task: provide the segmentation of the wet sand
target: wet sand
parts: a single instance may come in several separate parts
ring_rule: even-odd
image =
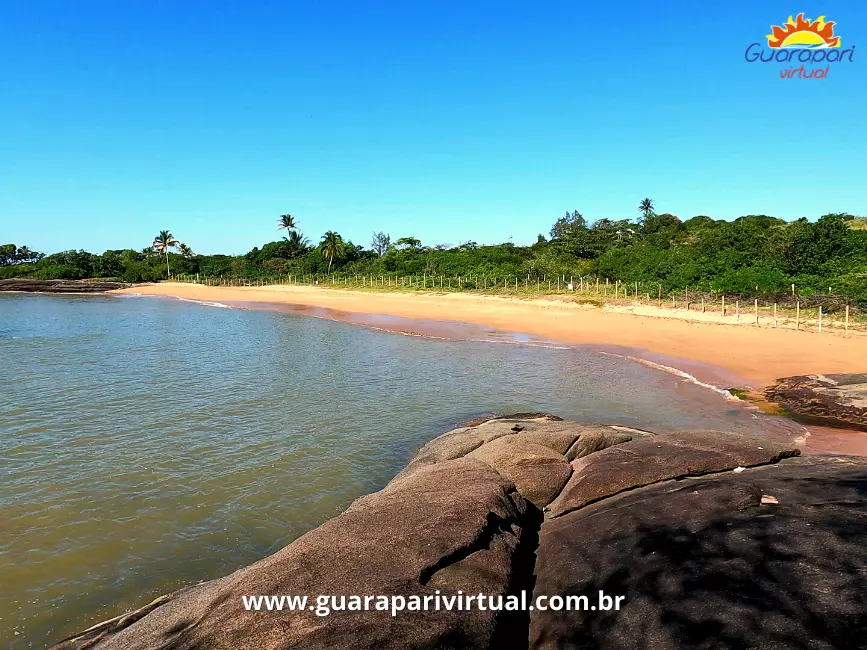
[[[867,335],[851,332],[848,339],[835,332],[820,333],[758,327],[732,326],[715,323],[621,312],[552,299],[515,299],[467,294],[403,293],[380,293],[330,289],[298,285],[282,285],[258,287],[219,287],[174,283],[161,283],[120,290],[116,293],[135,293],[220,302],[259,302],[329,309],[353,315],[384,315],[404,318],[469,323],[507,332],[521,332],[546,340],[572,344],[613,345],[724,368],[753,387],[765,386],[780,377],[816,373],[863,372],[863,359],[867,359]]]
[[[557,299],[520,299],[470,294],[428,293],[382,293],[331,289],[299,285],[276,285],[257,287],[217,287],[176,283],[159,283],[119,290],[111,293],[152,295],[218,303],[253,309],[273,309],[362,325],[406,334],[453,340],[482,340],[547,345],[557,344],[586,345],[611,354],[629,357],[647,365],[683,372],[713,387],[762,387],[781,377],[818,373],[864,372],[863,359],[867,359],[867,335],[852,331],[847,339],[837,332],[817,333],[755,326],[745,327],[672,316],[668,309],[652,316],[653,307],[643,306],[640,315],[624,308],[602,309]],[[844,453],[867,455],[867,434],[823,427],[810,427],[805,453]]]

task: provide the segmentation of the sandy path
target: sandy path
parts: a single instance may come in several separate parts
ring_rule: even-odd
[[[257,287],[219,287],[174,283],[135,286],[118,292],[168,296],[214,301],[264,302],[321,307],[356,313],[466,322],[512,332],[521,332],[565,343],[616,345],[638,348],[669,357],[695,361],[724,368],[757,387],[767,385],[779,377],[816,373],[863,372],[867,363],[867,334],[850,332],[849,339],[837,332],[818,333],[744,325],[737,326],[710,322],[699,313],[687,318],[671,318],[671,311],[647,306],[634,309],[616,307],[601,309],[558,300],[505,298],[470,294],[390,293],[338,290],[300,285],[280,285]]]

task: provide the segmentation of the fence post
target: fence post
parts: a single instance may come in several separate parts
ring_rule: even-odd
[[[660,309],[662,307],[661,292],[661,283],[658,283],[658,305]]]
[[[848,303],[845,307],[844,333],[844,337],[848,336],[849,311],[849,306]]]
[[[736,300],[736,321],[740,322],[739,321],[739,300]]]
[[[705,300],[703,295],[701,299],[702,313],[705,313],[706,310],[705,305]]]
[[[725,295],[723,293],[722,298],[722,316],[720,316],[724,319],[726,315],[725,299]]]
[[[796,301],[796,330],[799,329],[799,323],[800,317],[799,319],[800,311],[800,305],[799,301]]]
[[[821,334],[822,330],[822,307],[820,304],[819,308],[818,325],[818,330]]]
[[[773,308],[773,327],[776,328],[778,323],[777,318],[777,304],[775,301]]]
[[[755,319],[756,325],[759,325],[758,304],[758,300],[754,298],[754,307]]]

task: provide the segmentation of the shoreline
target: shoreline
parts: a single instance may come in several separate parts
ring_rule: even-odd
[[[743,328],[720,324],[634,314],[621,310],[610,311],[552,300],[523,300],[463,294],[372,293],[286,285],[238,288],[168,283],[135,287],[109,293],[162,297],[232,308],[276,311],[332,320],[412,336],[454,341],[467,340],[547,346],[565,345],[590,348],[601,353],[619,356],[682,378],[716,392],[742,406],[779,417],[776,406],[765,400],[760,390],[784,376],[828,372],[827,349],[833,349],[833,372],[859,371],[858,359],[867,357],[867,337],[856,338],[791,330],[784,332],[783,348],[776,337],[782,332],[768,328]],[[805,454],[839,454],[867,456],[867,432],[823,425],[808,425],[793,419],[806,433],[799,446]],[[806,356],[804,343],[820,337],[828,336]],[[747,398],[733,395],[726,389],[744,386]]]
[[[310,315],[380,327],[389,317],[449,325],[467,324],[509,333],[522,333],[544,342],[591,346],[617,354],[626,352],[642,361],[669,366],[721,387],[745,384],[754,389],[769,385],[779,378],[804,374],[857,372],[863,370],[858,360],[867,358],[867,336],[853,331],[848,338],[837,332],[814,332],[723,324],[676,316],[646,305],[637,312],[629,308],[601,308],[554,299],[519,299],[451,293],[379,293],[294,285],[270,285],[250,287],[218,287],[178,283],[145,284],[109,292],[109,294],[136,294],[248,306],[252,308],[274,306],[297,313],[324,311]],[[391,330],[411,333],[392,325]]]

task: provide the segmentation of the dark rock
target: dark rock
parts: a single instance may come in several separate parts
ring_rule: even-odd
[[[632,435],[609,427],[599,427],[582,431],[579,437],[569,449],[566,453],[566,458],[570,461],[583,457],[595,452],[600,451],[609,447],[628,442],[632,440]]]
[[[39,280],[27,278],[0,279],[0,291],[34,292],[57,293],[102,293],[113,290],[134,286],[128,283],[96,280]]]
[[[547,414],[532,413],[528,419],[520,419],[516,417],[492,419],[445,433],[423,446],[410,463],[398,476],[406,475],[421,467],[446,460],[462,457],[479,448],[484,444],[504,436],[520,436],[529,441],[549,447],[560,453],[564,453],[578,437],[584,425],[574,422],[568,422]],[[516,424],[522,428],[517,432],[512,429]]]
[[[819,422],[835,426],[852,428],[867,431],[867,374],[829,374],[788,377],[780,380],[775,385],[765,389],[765,397],[802,419]]]
[[[535,595],[588,596],[589,604],[598,607],[600,589],[608,596],[626,596],[619,611],[532,611],[530,635],[531,648],[609,648],[613,649],[724,648],[866,648],[867,640],[867,458],[819,456],[795,458],[737,473],[716,474],[706,478],[664,482],[608,499],[542,524],[537,554]]]
[[[798,449],[765,439],[742,434],[715,432],[689,432],[647,436],[594,453],[572,461],[573,474],[561,493],[549,506],[550,516],[555,517],[626,490],[670,479],[774,462],[800,453]]]
[[[565,456],[548,447],[526,439],[535,434],[525,436],[519,435],[506,436],[498,438],[469,453],[466,457],[479,460],[489,465],[502,475],[514,482],[519,493],[539,508],[544,507],[560,492],[570,477],[572,470]]]

